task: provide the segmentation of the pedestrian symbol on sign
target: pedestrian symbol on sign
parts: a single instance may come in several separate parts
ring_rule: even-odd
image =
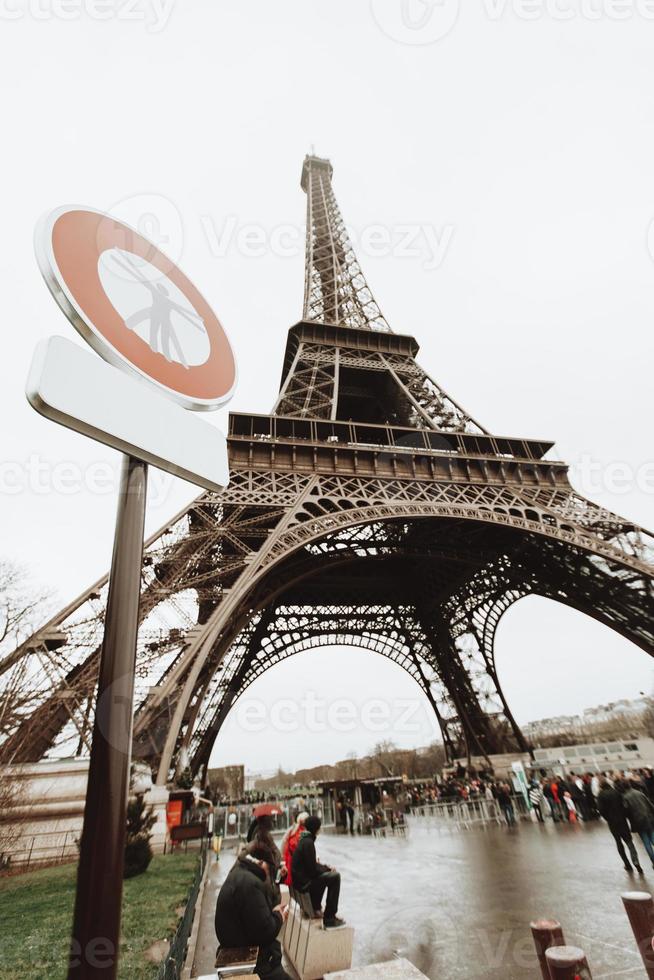
[[[180,289],[159,269],[143,258],[118,247],[113,247],[102,252],[98,260],[98,273],[102,286],[113,306],[120,315],[127,329],[134,331],[155,353],[160,354],[169,362],[176,362],[187,368],[204,364],[210,356],[210,343],[203,319]]]

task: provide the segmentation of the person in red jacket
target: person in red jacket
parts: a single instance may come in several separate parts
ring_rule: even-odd
[[[563,806],[562,793],[558,779],[555,777],[552,781],[550,788],[551,790],[552,798],[556,813],[560,819],[566,819],[567,814],[564,811]]]
[[[282,858],[287,870],[287,875],[285,882],[289,887],[293,887],[291,868],[292,870],[292,858],[301,836],[305,829],[304,825],[309,813],[303,812],[299,814],[295,823],[289,830],[283,839],[281,847]]]

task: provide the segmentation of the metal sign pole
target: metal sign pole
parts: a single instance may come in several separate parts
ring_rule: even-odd
[[[132,733],[133,704],[148,462],[213,491],[230,483],[226,438],[215,427],[200,421],[195,412],[214,410],[232,396],[236,382],[236,365],[229,341],[212,308],[179,268],[134,229],[95,209],[72,206],[57,208],[43,218],[34,235],[38,266],[55,300],[78,332],[103,360],[88,355],[62,337],[49,338],[36,348],[25,391],[32,408],[51,420],[120,450],[124,456],[100,668],[67,980],[116,980],[119,951],[126,812]],[[173,313],[193,328],[192,343],[178,335]],[[149,339],[139,338],[129,325],[150,321]],[[141,286],[127,304],[124,282]]]
[[[147,483],[147,463],[125,454],[123,460],[105,625],[81,844],[73,927],[67,980],[115,980],[117,974],[120,931],[126,813],[131,750],[134,685]]]

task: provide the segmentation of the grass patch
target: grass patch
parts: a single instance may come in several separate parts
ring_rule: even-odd
[[[67,953],[71,929],[75,890],[76,866],[67,865],[31,872],[20,876],[0,878],[0,980],[27,978],[31,980],[65,980],[67,972]],[[174,933],[178,920],[177,908],[184,903],[196,870],[198,859],[197,853],[156,855],[144,875],[124,881],[121,953],[119,971],[119,980],[153,980],[159,968],[145,959],[145,952],[155,941],[169,937]]]

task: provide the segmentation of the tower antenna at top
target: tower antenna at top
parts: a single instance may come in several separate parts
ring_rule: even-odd
[[[315,156],[313,145],[311,154],[305,157],[302,171],[301,184],[307,195],[305,279],[303,319],[335,324],[356,328],[371,329],[390,332],[390,328],[379,308],[365,279],[351,243],[332,188],[333,167],[328,159]]]

